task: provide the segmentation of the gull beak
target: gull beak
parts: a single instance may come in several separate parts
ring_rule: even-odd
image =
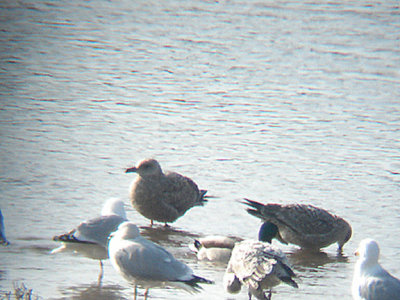
[[[357,249],[354,253],[355,256],[359,256],[359,251]]]
[[[132,167],[127,169],[126,168],[125,173],[130,173],[138,171],[137,170],[137,168],[136,167]]]

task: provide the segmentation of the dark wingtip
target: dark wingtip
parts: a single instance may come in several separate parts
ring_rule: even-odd
[[[254,208],[260,208],[264,206],[265,205],[261,203],[256,201],[251,200],[247,198],[245,198],[243,199],[245,200],[240,203],[250,206]]]
[[[249,214],[261,219],[265,219],[263,217],[263,213],[262,213],[264,206],[264,204],[258,202],[245,198],[244,197],[244,201],[239,201],[243,204],[247,205],[249,207],[245,209]]]
[[[72,230],[71,232],[63,234],[58,236],[54,236],[53,239],[53,241],[62,242],[69,242],[84,243],[84,242],[79,240],[74,236],[75,230]]]
[[[196,204],[202,206],[205,205],[208,201],[209,196],[206,196],[207,190],[200,190],[199,193],[200,193],[199,196],[198,204]]]
[[[283,282],[295,288],[298,288],[298,285],[292,278],[288,277],[283,277],[281,278],[280,278],[282,282]]]
[[[67,234],[59,235],[60,236],[55,236],[53,237],[53,241],[62,242],[71,241],[75,240],[74,236],[72,234],[68,233]]]
[[[246,211],[250,214],[254,216],[258,217],[260,216],[260,212],[258,210],[247,208]]]
[[[214,284],[214,281],[209,280],[202,277],[201,277],[194,275],[194,278],[189,282],[194,282],[196,284],[200,283],[209,284]]]
[[[186,284],[192,287],[195,291],[199,291],[203,289],[202,288],[199,284],[199,283],[202,284],[202,283],[207,284],[214,284],[214,281],[209,280],[195,275],[194,276],[191,280],[185,281],[183,282]]]
[[[196,238],[194,241],[194,246],[198,251],[201,247],[201,244]]]

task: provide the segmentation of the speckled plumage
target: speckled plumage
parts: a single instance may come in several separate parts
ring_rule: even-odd
[[[291,269],[284,253],[280,250],[268,243],[252,240],[246,240],[236,244],[232,252],[224,277],[224,285],[226,290],[231,293],[236,293],[240,291],[241,285],[245,285],[248,290],[250,300],[252,295],[259,299],[270,299],[271,294],[266,298],[264,291],[284,282],[296,288],[298,287],[295,281],[292,279],[295,275]]]
[[[289,243],[297,245],[305,249],[318,250],[337,242],[341,252],[343,246],[350,238],[352,234],[351,226],[342,218],[332,214],[325,210],[311,205],[297,204],[282,205],[280,204],[263,204],[251,200],[245,199],[245,204],[251,207],[247,209],[249,213],[263,220],[275,224],[278,228],[278,234],[277,238],[284,243]]]
[[[139,162],[138,166],[127,169],[126,172],[136,172],[138,175],[131,185],[130,190],[130,197],[133,207],[141,214],[148,219],[166,223],[170,223],[175,221],[180,217],[186,213],[186,211],[195,206],[202,206],[208,201],[204,199],[206,192],[205,190],[199,190],[195,182],[189,178],[174,172],[169,172],[163,173],[160,164],[154,159],[146,159]]]

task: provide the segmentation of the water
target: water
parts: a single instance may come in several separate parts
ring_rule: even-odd
[[[352,224],[354,235],[344,249],[345,258],[338,259],[333,245],[318,256],[307,256],[298,252],[294,246],[284,247],[298,276],[299,290],[283,285],[276,288],[275,299],[351,299],[350,286],[355,259],[352,254],[361,239],[371,236],[380,242],[382,256],[381,263],[391,272],[400,277],[398,234],[400,226],[399,190],[400,156],[400,89],[399,6],[397,1],[218,1],[62,1],[1,1],[0,62],[1,84],[0,199],[10,246],[0,249],[0,292],[12,290],[13,282],[23,282],[44,299],[130,299],[133,291],[106,261],[102,288],[97,287],[98,263],[80,256],[66,255],[51,256],[47,253],[57,245],[51,238],[70,229],[81,221],[98,215],[105,199],[116,196],[126,200],[129,218],[142,227],[144,236],[160,243],[199,274],[217,282],[195,296],[169,289],[151,289],[150,296],[155,299],[247,299],[246,291],[237,296],[228,295],[222,288],[223,267],[197,262],[186,246],[194,236],[217,234],[256,238],[259,221],[248,215],[237,201],[245,197],[263,202],[308,203],[325,208],[343,217]],[[157,157],[165,170],[174,170],[191,177],[213,197],[206,207],[192,209],[169,230],[145,228],[150,223],[134,211],[128,202],[128,185],[135,178],[124,173],[124,169],[145,157]]]

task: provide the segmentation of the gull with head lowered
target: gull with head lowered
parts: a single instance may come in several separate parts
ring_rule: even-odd
[[[170,286],[180,288],[190,292],[196,292],[201,288],[198,283],[214,283],[206,279],[193,274],[192,269],[185,264],[175,259],[172,254],[160,246],[142,237],[137,226],[130,222],[124,222],[119,226],[117,231],[111,234],[108,249],[111,263],[116,270],[130,283],[134,286],[134,300],[137,296],[137,285],[145,288],[144,298],[147,299],[149,288],[156,287]]]
[[[353,300],[389,300],[400,299],[400,280],[394,277],[384,269],[381,266],[378,261],[379,257],[379,247],[376,241],[368,238],[361,241],[355,255],[359,257],[358,261],[356,263],[354,271],[352,287]]]
[[[303,249],[317,251],[334,243],[338,243],[338,252],[341,253],[344,245],[351,237],[352,233],[352,229],[349,223],[339,216],[334,215],[323,209],[311,205],[297,204],[291,204],[285,205],[273,203],[265,204],[247,199],[243,203],[249,206],[246,212],[261,219],[271,227],[276,229],[270,231],[270,238],[276,238],[281,242],[286,244],[291,243],[299,246]]]
[[[144,159],[135,166],[128,169],[124,172],[128,173],[135,172],[138,176],[133,182],[130,187],[130,197],[133,207],[141,214],[145,217],[151,220],[151,225],[153,225],[153,221],[163,222],[165,224],[173,222],[186,213],[186,211],[195,206],[203,206],[207,201],[205,198],[206,190],[200,190],[194,181],[187,177],[181,175],[175,172],[169,172],[163,173],[160,164],[154,159]]]
[[[100,273],[98,279],[99,284],[103,276],[103,265],[102,260],[107,259],[108,255],[107,248],[109,235],[116,230],[121,223],[127,220],[123,201],[116,198],[110,198],[105,203],[101,212],[101,216],[82,222],[78,226],[67,233],[54,237],[53,240],[58,242],[62,242],[61,246],[51,251],[52,254],[69,251],[81,254],[88,258],[95,259],[100,261]]]

